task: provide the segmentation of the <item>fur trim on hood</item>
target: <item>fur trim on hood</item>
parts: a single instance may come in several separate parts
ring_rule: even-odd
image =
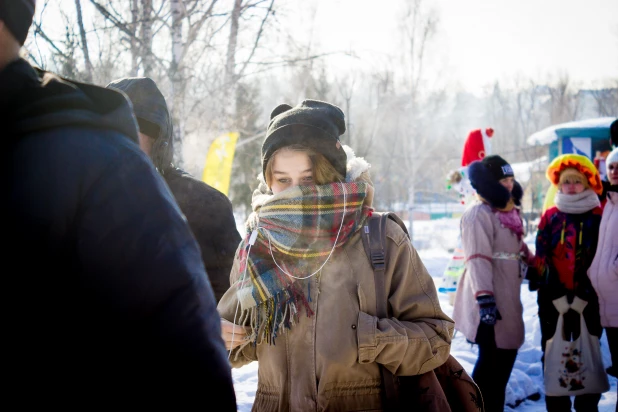
[[[347,145],[343,145],[343,148],[347,156],[346,176],[345,178],[346,182],[352,182],[356,180],[364,173],[368,171],[371,166],[364,158],[360,157],[356,157],[355,153],[351,147]]]
[[[520,206],[523,194],[523,190],[520,184],[516,180],[511,193],[494,178],[484,165],[480,161],[476,161],[470,164],[468,171],[468,175],[471,183],[476,192],[492,206],[499,209],[505,208],[512,196],[515,206]]]

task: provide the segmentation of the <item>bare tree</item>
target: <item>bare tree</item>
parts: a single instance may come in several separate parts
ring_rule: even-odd
[[[423,4],[423,0],[413,0],[405,3],[405,9],[401,25],[404,36],[404,41],[407,46],[408,52],[402,55],[406,63],[408,76],[407,86],[411,95],[412,101],[416,100],[421,82],[423,79],[423,73],[426,49],[429,41],[435,33],[438,23],[438,18],[433,10],[426,11]]]
[[[550,124],[556,124],[571,121],[576,119],[578,110],[578,102],[571,91],[569,75],[563,73],[553,85],[549,87],[550,101]]]
[[[193,87],[207,75],[209,84],[203,86],[209,89],[214,101],[219,101],[219,107],[233,107],[235,85],[254,58],[268,18],[273,11],[274,0],[235,0],[232,10],[226,10],[225,5],[219,6],[218,0],[131,0],[130,4],[118,0],[89,0],[106,22],[116,29],[131,52],[131,75],[142,75],[152,78],[169,92],[168,100],[174,121],[175,157],[182,164],[182,144],[189,125],[196,126],[201,120],[186,122],[196,111],[204,113],[203,101],[204,95],[197,97],[193,92],[203,87]],[[215,44],[221,44],[221,30],[229,24],[230,30],[226,51],[215,48]],[[226,54],[225,77],[218,76],[218,70],[214,64],[222,55]],[[247,53],[246,42],[240,43],[240,35],[243,29],[254,30],[252,35],[246,35],[252,42]],[[242,53],[244,58],[241,66],[237,67],[237,56]],[[256,18],[260,18],[260,23],[256,26],[251,23]],[[229,118],[234,119],[235,110],[231,110]],[[232,124],[228,121],[221,128],[227,128]],[[152,48],[156,39],[157,48]],[[162,43],[169,47],[161,47]],[[206,54],[207,50],[214,53]]]
[[[431,150],[439,144],[439,140],[422,133],[421,118],[418,105],[423,81],[423,70],[428,45],[435,32],[438,22],[435,12],[425,7],[422,0],[413,0],[404,3],[404,11],[400,25],[402,30],[405,48],[403,48],[402,59],[407,69],[407,75],[403,85],[407,95],[400,114],[401,118],[398,122],[399,126],[395,135],[398,140],[392,147],[398,147],[405,156],[404,162],[396,163],[398,167],[391,172],[403,177],[403,186],[398,192],[407,192],[407,198],[410,234],[413,239],[413,219],[414,199],[417,181],[417,172],[423,168],[424,162],[419,160],[418,148],[422,146],[424,151]]]
[[[605,117],[618,116],[618,80],[615,88],[608,88],[596,90],[591,90],[590,92],[596,104],[596,111],[597,115],[601,117]]]
[[[142,67],[144,76],[149,77],[153,77],[154,63],[154,58],[152,49],[153,35],[153,5],[152,0],[141,0],[142,4],[141,8],[142,12],[140,23],[140,33],[141,47]]]
[[[90,58],[88,47],[88,42],[86,37],[86,33],[84,27],[82,15],[81,2],[80,0],[75,0],[78,28],[79,28],[81,43],[82,51],[85,63],[85,80],[88,82],[92,82],[93,76],[93,68],[91,63]]]
[[[353,147],[353,137],[351,122],[352,117],[351,108],[351,103],[354,92],[355,85],[356,81],[356,75],[353,73],[344,78],[337,81],[338,85],[339,93],[344,100],[345,104],[344,110],[345,110],[347,122],[346,128],[346,132],[349,145]]]

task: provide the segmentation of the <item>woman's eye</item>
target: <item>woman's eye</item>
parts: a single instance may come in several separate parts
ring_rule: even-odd
[[[311,176],[307,176],[309,177],[305,177],[304,176],[303,181],[308,182],[309,182],[313,181],[313,177]]]
[[[278,182],[282,184],[286,184],[289,183],[289,179],[285,178],[281,178],[283,179],[279,179]]]

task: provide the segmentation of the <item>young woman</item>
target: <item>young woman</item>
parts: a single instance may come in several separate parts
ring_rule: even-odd
[[[373,187],[368,174],[369,164],[342,146],[339,137],[345,130],[344,114],[338,107],[325,102],[306,100],[297,106],[281,105],[274,109],[262,149],[263,180],[253,196],[253,212],[246,222],[247,235],[239,246],[230,278],[231,286],[218,305],[222,321],[222,336],[230,352],[231,366],[237,367],[259,360],[257,389],[253,406],[254,411],[382,410],[379,363],[398,375],[418,375],[441,365],[449,356],[454,322],[441,310],[435,285],[403,230],[394,222],[388,222],[384,277],[392,318],[375,317],[376,296],[373,270],[363,247],[360,230],[371,212]]]
[[[538,275],[538,314],[541,326],[541,344],[544,354],[547,341],[552,338],[555,332],[559,315],[553,303],[555,299],[565,296],[570,304],[576,296],[588,302],[582,314],[590,334],[600,337],[602,333],[597,296],[587,275],[587,271],[591,264],[596,251],[602,212],[598,195],[602,193],[602,185],[599,173],[593,163],[585,155],[565,154],[554,159],[548,167],[546,175],[550,182],[557,187],[554,203],[555,205],[544,212],[539,223],[536,241],[536,271]],[[576,411],[595,411],[602,394],[586,394],[575,397],[574,406]],[[571,399],[567,396],[560,397],[546,396],[546,406],[548,411],[571,411]],[[564,316],[564,326],[566,334],[579,335],[579,316],[572,308]]]
[[[520,297],[522,278],[522,266],[532,258],[523,240],[524,228],[518,207],[522,196],[521,186],[515,181],[512,167],[501,156],[493,155],[472,163],[469,168],[469,177],[479,199],[465,211],[461,220],[461,237],[466,262],[455,299],[453,317],[456,327],[471,342],[478,344],[478,358],[471,376],[481,389],[486,410],[491,412],[504,411],[506,386],[513,368],[518,349],[524,342],[523,308]]]
[[[618,378],[618,249],[618,148],[615,148],[606,159],[607,178],[610,184],[601,219],[598,244],[594,259],[588,271],[588,275],[599,299],[600,317],[601,325],[605,328],[613,366],[608,367],[608,374]]]

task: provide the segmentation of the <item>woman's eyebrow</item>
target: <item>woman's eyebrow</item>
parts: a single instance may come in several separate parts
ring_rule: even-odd
[[[271,173],[276,174],[283,175],[288,174],[287,172],[277,171],[275,170]],[[312,168],[299,172],[302,173],[300,174],[305,173],[312,172]]]

